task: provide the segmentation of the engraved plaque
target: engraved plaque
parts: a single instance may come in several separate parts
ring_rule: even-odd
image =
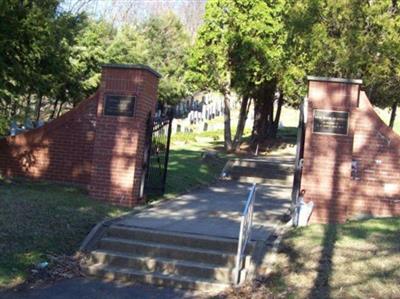
[[[134,113],[135,99],[135,97],[131,96],[105,95],[104,115],[113,116],[122,116],[133,117]]]
[[[344,135],[348,135],[348,112],[340,111],[319,110],[315,109],[313,117],[313,132],[323,134]]]

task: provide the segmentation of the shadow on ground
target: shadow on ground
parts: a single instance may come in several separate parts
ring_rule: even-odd
[[[306,228],[294,229],[286,234],[279,248],[276,266],[270,274],[259,278],[242,288],[222,294],[219,298],[337,298],[398,298],[400,294],[400,270],[398,266],[400,259],[400,218],[382,218],[359,221],[352,221],[342,225],[313,225]]]
[[[149,299],[161,298],[165,299],[180,298],[186,299],[191,298],[196,298],[193,292],[182,290],[178,290],[170,288],[159,288],[139,284],[131,285],[118,284],[83,278],[76,278],[74,279],[61,281],[49,287],[42,288],[19,292],[11,292],[4,294],[0,294],[0,299],[40,299],[44,298],[59,299],[68,299],[75,298],[96,299],[100,298],[115,299],[134,299],[132,298]]]

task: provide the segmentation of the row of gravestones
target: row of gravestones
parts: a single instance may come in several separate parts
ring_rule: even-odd
[[[218,116],[222,115],[223,103],[222,101],[212,101],[207,104],[196,100],[190,99],[192,100],[186,100],[180,103],[173,108],[174,112],[174,117],[182,122],[188,125],[194,125],[202,123],[204,124],[203,128],[206,132],[208,125],[206,122],[207,120],[211,120]],[[12,121],[10,126],[9,135],[14,136],[29,130],[43,126],[45,123],[44,121],[40,120],[36,122],[29,119],[24,122],[24,125],[19,125],[16,121]],[[155,118],[161,118],[165,114],[169,107],[161,107],[156,113]],[[173,128],[173,132],[182,132],[182,124],[176,124]],[[185,128],[185,132],[188,132],[193,129]]]
[[[41,120],[37,121],[33,121],[29,119],[25,120],[25,121],[23,125],[17,125],[19,124],[15,121],[12,121],[11,125],[10,126],[9,134],[10,136],[14,136],[16,135],[35,128],[38,128],[44,125],[46,123],[45,122]]]
[[[154,117],[161,119],[171,108],[173,110],[175,121],[172,128],[172,133],[200,131],[204,131],[211,130],[208,121],[212,120],[217,117],[223,115],[224,104],[223,99],[220,95],[215,95],[207,94],[202,96],[200,100],[193,97],[182,101],[174,107],[170,107],[162,105],[159,106]],[[12,121],[10,128],[10,135],[13,136],[26,131],[43,126],[45,122],[41,120],[36,122],[29,119],[24,122],[24,125],[18,125],[16,121]],[[234,100],[233,107],[230,108],[235,108],[236,104]]]
[[[156,118],[162,118],[163,115],[167,114],[167,111],[172,109],[174,114],[174,120],[172,128],[172,133],[200,131],[205,131],[209,130],[209,126],[208,121],[212,120],[217,117],[223,115],[224,104],[221,96],[211,95],[207,94],[202,96],[200,99],[196,98],[192,98],[181,101],[174,107],[169,107],[161,105],[158,108],[155,115]]]
[[[207,131],[211,131],[224,128],[222,124],[214,123],[210,124],[211,120],[224,114],[224,102],[221,95],[211,94],[207,94],[198,99],[194,98],[186,99],[182,101],[174,107],[168,107],[162,106],[156,113],[156,117],[162,118],[162,115],[165,114],[168,109],[172,110],[174,114],[174,121],[172,127],[172,133],[183,133]],[[238,104],[237,101],[232,101],[231,110],[235,110]],[[253,114],[249,113],[249,121],[253,120]]]
[[[176,118],[175,124],[172,131],[178,133],[183,132],[192,132],[193,130],[200,131],[209,131],[209,122],[219,116],[223,115],[223,108],[224,110],[223,102],[218,100],[207,104],[202,104],[198,105],[198,109],[193,109],[187,113],[186,117],[182,118]]]

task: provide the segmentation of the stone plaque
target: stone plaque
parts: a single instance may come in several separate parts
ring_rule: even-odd
[[[104,115],[113,116],[122,116],[133,117],[134,114],[135,98],[136,97],[130,96],[106,95],[105,98]]]
[[[341,111],[319,110],[315,109],[313,117],[313,132],[316,133],[326,134],[343,135],[348,135],[348,112]]]

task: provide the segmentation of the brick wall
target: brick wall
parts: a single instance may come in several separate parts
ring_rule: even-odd
[[[350,184],[352,199],[348,207],[348,213],[351,215],[361,213],[384,216],[400,215],[400,136],[398,135],[381,120],[374,110],[365,93],[361,91],[359,104],[359,108],[354,110],[353,115],[356,125],[353,148],[353,160],[357,167],[357,174]]]
[[[97,114],[97,132],[93,154],[92,177],[89,189],[91,196],[123,205],[132,206],[139,198],[140,183],[142,174],[143,158],[147,118],[150,112],[154,113],[156,104],[158,77],[146,69],[142,70],[116,67],[105,67],[102,73],[102,82],[99,92],[100,99]],[[127,95],[136,97],[134,117],[117,117],[104,115],[104,95]]]
[[[19,176],[34,179],[43,179],[55,181],[66,182],[65,181],[85,186],[90,182],[91,174],[92,154],[95,137],[95,126],[97,106],[99,95],[98,93],[82,102],[75,109],[70,111],[61,117],[40,128],[12,137],[10,136],[0,140],[0,168],[2,175],[9,177]]]
[[[374,111],[364,92],[360,91],[360,82],[318,79],[309,81],[307,117],[304,150],[304,161],[301,188],[306,190],[306,201],[313,200],[315,207],[310,222],[342,222],[349,218],[367,214],[377,216],[400,215],[400,191],[399,178],[400,138],[380,120]],[[347,134],[342,135],[324,134],[313,132],[314,113],[315,109],[348,112],[349,118]]]
[[[84,101],[76,108],[59,118],[40,128],[15,136],[0,140],[0,170],[3,175],[9,177],[19,176],[34,179],[44,179],[54,181],[74,183],[87,187],[92,197],[127,206],[134,205],[138,198],[142,173],[143,157],[146,123],[149,112],[154,113],[156,102],[159,75],[150,68],[139,65],[108,65],[103,67],[101,85],[96,94]],[[136,97],[133,117],[104,115],[104,99],[106,95],[127,95]]]

